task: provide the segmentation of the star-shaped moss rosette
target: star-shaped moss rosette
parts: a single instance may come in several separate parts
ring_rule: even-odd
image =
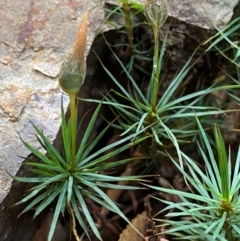
[[[167,218],[161,221],[165,233],[169,234],[182,240],[231,241],[238,241],[240,234],[240,219],[239,215],[240,205],[240,147],[238,150],[235,163],[231,156],[231,149],[227,150],[219,127],[214,124],[213,129],[215,139],[215,143],[210,143],[206,132],[197,117],[200,134],[202,141],[201,145],[198,143],[199,150],[204,164],[204,170],[188,155],[181,151],[179,153],[185,161],[185,168],[182,168],[174,158],[169,155],[174,164],[182,174],[191,188],[188,192],[177,190],[170,187],[166,188],[147,185],[149,187],[162,193],[177,195],[181,201],[177,202],[156,198],[167,206],[158,213],[167,213]],[[177,222],[174,218],[178,217]]]

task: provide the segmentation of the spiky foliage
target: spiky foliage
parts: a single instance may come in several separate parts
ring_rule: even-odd
[[[165,227],[166,233],[180,237],[185,240],[218,241],[235,241],[239,240],[240,230],[239,219],[240,201],[239,195],[240,181],[240,148],[235,163],[235,167],[233,170],[230,149],[228,156],[220,129],[214,124],[214,128],[215,144],[211,145],[205,131],[199,121],[197,120],[203,142],[207,152],[203,152],[203,146],[198,144],[199,150],[204,161],[205,171],[200,168],[191,158],[181,151],[179,153],[183,158],[186,165],[185,170],[180,166],[177,161],[170,157],[172,161],[183,175],[194,192],[185,192],[172,189],[153,186],[148,186],[160,192],[173,194],[179,196],[181,201],[178,203],[157,198],[155,198],[167,205],[161,212],[167,212],[173,210],[167,214],[168,219],[162,221]],[[175,221],[170,219],[177,217],[181,220]]]
[[[123,186],[110,183],[125,180],[136,180],[136,176],[126,177],[116,177],[102,173],[102,172],[131,161],[133,159],[126,159],[108,163],[105,161],[119,153],[142,141],[139,139],[134,142],[130,142],[134,135],[128,136],[91,154],[91,152],[106,132],[109,126],[102,130],[94,139],[90,138],[90,134],[100,109],[100,104],[95,111],[84,134],[78,150],[74,157],[71,151],[71,123],[65,121],[64,113],[62,108],[62,130],[63,152],[61,156],[41,130],[34,125],[39,142],[48,154],[47,156],[35,148],[30,144],[22,140],[24,145],[37,157],[41,160],[41,162],[29,161],[26,163],[33,167],[32,172],[37,176],[33,177],[14,177],[18,181],[28,183],[37,183],[34,187],[29,190],[29,194],[16,204],[20,204],[32,200],[25,208],[21,214],[26,212],[31,209],[35,209],[35,213],[34,218],[38,215],[47,207],[52,203],[56,201],[56,206],[49,234],[48,240],[51,240],[54,233],[55,228],[59,215],[67,210],[73,213],[81,226],[87,234],[89,233],[85,218],[97,238],[101,240],[100,234],[94,222],[86,203],[86,198],[90,198],[99,204],[116,213],[128,222],[127,219],[115,203],[102,191],[101,187],[109,187],[117,189],[136,189],[135,187]],[[111,149],[115,149],[106,154],[103,153]]]

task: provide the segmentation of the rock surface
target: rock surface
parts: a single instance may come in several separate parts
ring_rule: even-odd
[[[22,163],[22,158],[17,156],[26,157],[29,153],[20,141],[18,134],[19,133],[23,139],[30,142],[37,147],[36,139],[34,133],[30,120],[40,128],[44,130],[45,134],[53,141],[59,128],[60,124],[60,108],[62,95],[58,86],[57,78],[60,68],[62,59],[69,50],[74,41],[80,23],[85,10],[90,9],[90,15],[88,41],[88,45],[86,51],[87,55],[98,26],[104,16],[101,8],[92,9],[95,4],[93,1],[73,0],[38,1],[34,0],[18,1],[16,2],[0,0],[0,26],[1,30],[0,53],[0,161],[0,204],[6,195],[11,185],[12,179],[7,173],[6,170],[14,176]],[[68,102],[67,98],[64,98],[65,107]]]
[[[214,0],[168,0],[169,10],[169,15],[175,18],[183,21],[187,23],[195,25],[202,28],[210,29],[214,29],[214,25],[221,27],[225,26],[230,20],[233,14],[233,11],[239,1],[237,0],[226,0],[222,1]],[[113,4],[119,5],[119,0],[109,0],[106,2]],[[147,0],[130,0],[130,2],[137,2],[143,4]],[[160,1],[162,0],[157,0]]]
[[[178,19],[194,25],[198,26],[202,28],[207,28],[213,29],[215,25],[219,27],[225,26],[231,19],[233,14],[233,10],[236,6],[238,4],[238,0],[226,0],[222,1],[214,0],[181,0],[183,1],[175,0],[169,1],[170,9],[170,15]],[[181,4],[178,3],[181,2]]]

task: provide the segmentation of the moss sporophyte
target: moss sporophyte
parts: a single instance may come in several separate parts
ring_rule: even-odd
[[[84,82],[86,74],[86,65],[84,57],[84,53],[86,42],[87,37],[88,15],[88,11],[86,11],[84,15],[83,20],[79,28],[78,34],[72,49],[68,55],[63,61],[59,76],[59,84],[63,90],[69,95],[70,103],[71,134],[72,148],[72,160],[71,169],[73,170],[75,165],[76,147],[76,128],[75,124],[76,112],[76,102],[75,104],[76,95]]]

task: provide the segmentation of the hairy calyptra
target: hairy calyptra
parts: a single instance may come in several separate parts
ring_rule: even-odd
[[[84,57],[84,52],[86,43],[87,35],[87,33],[88,11],[86,11],[83,18],[78,31],[77,37],[70,52],[63,61],[59,75],[59,83],[61,87],[66,93],[71,94],[77,94],[80,88],[84,81],[86,73],[86,65]]]

